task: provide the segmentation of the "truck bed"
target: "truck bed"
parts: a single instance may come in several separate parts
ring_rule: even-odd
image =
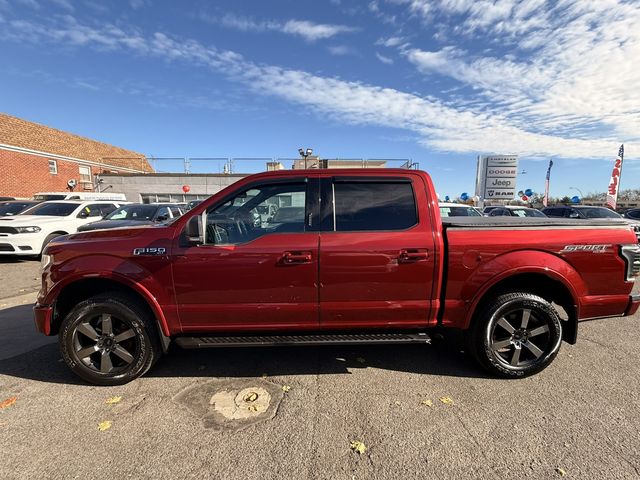
[[[594,219],[590,220],[578,219],[545,218],[529,217],[522,218],[517,217],[498,216],[496,217],[448,217],[442,218],[442,222],[444,229],[449,229],[453,228],[462,229],[492,229],[505,228],[503,229],[515,228],[519,229],[524,228],[588,228],[617,227],[628,227],[629,223],[622,219]]]

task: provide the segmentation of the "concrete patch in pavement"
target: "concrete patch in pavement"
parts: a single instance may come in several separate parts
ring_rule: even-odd
[[[284,394],[281,386],[262,379],[218,380],[192,385],[184,389],[174,397],[174,401],[183,406],[202,419],[203,427],[219,431],[237,431],[267,420],[273,419]]]

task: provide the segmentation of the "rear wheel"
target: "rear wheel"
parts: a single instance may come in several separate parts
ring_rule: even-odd
[[[500,295],[483,309],[471,330],[470,349],[477,361],[490,372],[496,375],[509,378],[525,377],[536,373],[544,369],[553,361],[559,350],[562,339],[562,330],[560,318],[552,305],[539,296],[524,292],[515,292]]]
[[[66,317],[61,326],[59,337],[59,343],[63,358],[72,371],[85,380],[98,385],[118,385],[126,383],[144,374],[155,362],[161,354],[158,338],[153,320],[146,309],[141,306],[138,300],[117,291],[92,297],[78,304]]]

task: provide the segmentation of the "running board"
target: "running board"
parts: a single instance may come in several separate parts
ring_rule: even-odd
[[[354,345],[367,344],[432,343],[427,333],[363,333],[361,334],[319,334],[297,335],[272,335],[250,336],[223,336],[201,337],[178,337],[175,341],[179,347],[193,349],[198,348],[221,347],[264,346],[298,346],[321,345]]]

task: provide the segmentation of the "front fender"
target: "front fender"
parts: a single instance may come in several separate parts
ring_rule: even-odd
[[[160,282],[163,277],[161,270],[171,268],[166,260],[161,264],[150,265],[158,268],[146,268],[138,263],[111,255],[103,254],[76,257],[60,263],[55,263],[50,266],[48,272],[43,272],[43,287],[38,298],[38,305],[53,305],[64,288],[76,282],[91,279],[101,279],[114,281],[130,288],[143,297],[152,310],[164,335],[169,337],[170,333],[169,323],[161,305],[172,305],[172,290],[167,288]]]

